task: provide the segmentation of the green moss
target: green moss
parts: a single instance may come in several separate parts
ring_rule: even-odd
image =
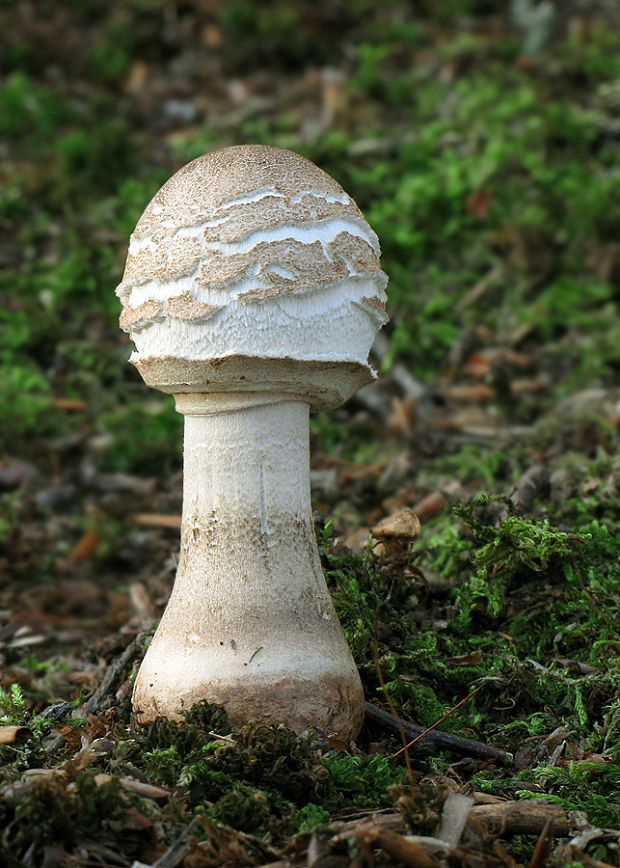
[[[333,755],[325,757],[323,761],[330,773],[330,779],[334,788],[345,796],[347,801],[359,806],[377,805],[382,806],[390,805],[392,800],[387,791],[390,786],[401,783],[405,774],[403,765],[389,756],[362,757]]]
[[[297,827],[297,831],[301,833],[312,831],[313,829],[329,822],[330,816],[328,811],[318,805],[310,802],[298,810],[296,815]]]
[[[587,541],[587,537],[572,537],[568,534],[551,528],[548,521],[534,522],[522,519],[515,515],[510,515],[498,525],[486,523],[475,516],[477,507],[487,505],[488,499],[484,494],[475,498],[468,506],[456,508],[455,513],[472,532],[474,541],[477,546],[473,560],[476,571],[469,581],[457,594],[459,614],[454,623],[455,629],[468,629],[478,600],[487,599],[487,613],[494,618],[499,614],[507,593],[515,584],[530,581],[533,573],[562,571],[566,578],[565,565],[574,554],[577,545]],[[510,501],[506,501],[507,507],[511,507]]]
[[[568,811],[584,811],[592,825],[604,828],[617,828],[620,824],[620,765],[612,762],[602,763],[586,762],[570,762],[564,767],[544,765],[521,773],[518,779],[526,784],[531,782],[542,788],[543,794],[529,790],[526,786],[515,794],[522,798],[544,798],[548,803],[559,804]]]
[[[93,47],[90,57],[91,63],[96,76],[107,81],[112,81],[122,78],[126,73],[130,63],[133,44],[133,32],[131,19],[124,17],[112,18]]]
[[[72,117],[72,113],[68,107],[53,90],[37,82],[24,73],[14,72],[0,87],[0,126],[5,134],[15,139],[25,138],[39,145],[43,144],[51,135],[55,134],[62,125]]]
[[[218,822],[276,841],[282,840],[297,829],[309,829],[328,820],[331,812],[352,801],[359,806],[392,803],[387,791],[392,784],[402,782],[403,765],[389,756],[347,756],[334,751],[324,753],[313,740],[313,736],[300,738],[284,727],[262,723],[250,723],[231,733],[229,744],[216,736],[229,733],[229,727],[222,709],[201,702],[190,711],[181,725],[161,719],[123,735],[122,760],[138,762],[152,779],[166,786],[184,788],[191,808]]]
[[[166,474],[178,468],[181,461],[182,439],[182,417],[174,411],[174,403],[172,399],[166,399],[159,408],[153,410],[136,404],[120,407],[103,414],[99,421],[99,429],[112,435],[110,446],[101,453],[101,467],[106,470],[147,474]]]
[[[4,814],[6,835],[4,845],[18,851],[30,846],[33,852],[41,854],[46,844],[62,845],[70,849],[77,846],[80,838],[95,839],[113,822],[122,818],[128,808],[121,798],[117,781],[113,780],[98,785],[94,779],[95,773],[89,770],[76,775],[73,789],[68,790],[62,778],[42,777],[35,783],[31,784],[17,801],[5,797],[0,803],[0,809]]]
[[[3,714],[0,718],[0,724],[5,725],[24,725],[29,718],[29,714],[27,708],[27,700],[21,687],[18,683],[13,683],[8,691],[0,687],[0,710]]]

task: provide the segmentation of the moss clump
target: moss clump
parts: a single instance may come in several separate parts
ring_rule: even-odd
[[[230,734],[228,744],[220,737],[229,730],[224,712],[216,706],[201,702],[185,715],[185,722],[180,724],[160,719],[131,733],[132,738],[124,742],[122,758],[142,767],[153,780],[170,787],[181,787],[187,795],[188,807],[199,815],[275,842],[281,841],[300,828],[312,828],[346,805],[371,806],[392,804],[386,792],[391,785],[403,781],[403,766],[390,756],[351,756],[332,749],[321,733],[301,738],[281,725],[253,721]]]
[[[515,793],[521,798],[543,798],[549,803],[559,804],[568,811],[575,810],[586,812],[590,824],[604,828],[617,829],[620,825],[620,764],[612,762],[590,762],[586,760],[578,763],[571,762],[562,767],[543,764],[534,769],[529,769],[519,774],[519,780],[526,784]],[[533,784],[536,789],[533,793]]]
[[[139,746],[151,749],[175,749],[181,757],[190,755],[193,751],[200,750],[204,745],[214,741],[210,733],[226,734],[231,729],[225,712],[221,707],[202,700],[184,714],[184,722],[180,724],[162,717],[142,727],[136,728],[132,734]]]
[[[329,791],[329,773],[321,761],[321,754],[314,745],[311,738],[299,738],[291,731],[281,726],[258,723],[250,723],[239,730],[237,743],[234,749],[226,747],[217,750],[213,763],[214,768],[234,779],[242,779],[256,786],[276,790],[287,800],[300,806],[325,797]]]
[[[70,784],[62,774],[41,776],[21,784],[13,785],[13,789],[4,792],[0,802],[0,822],[4,830],[3,853],[13,851],[22,852],[30,846],[36,855],[47,844],[59,845],[70,851],[79,845],[80,839],[100,840],[111,828],[110,824],[116,821],[120,824],[131,805],[120,793],[118,782],[114,778],[101,784],[95,780],[95,772],[88,770],[79,773]]]
[[[510,500],[502,499],[509,516],[498,522],[492,511],[484,511],[491,504],[487,494],[480,494],[467,505],[455,508],[454,512],[463,522],[469,530],[475,546],[473,557],[474,575],[457,593],[459,614],[452,624],[454,629],[469,629],[477,600],[487,599],[487,614],[493,617],[500,613],[508,591],[531,582],[535,574],[545,573],[545,577],[566,576],[565,568],[577,553],[578,544],[590,539],[589,535],[580,537],[552,528],[547,520],[532,521],[521,518],[515,513]]]
[[[315,802],[321,803],[333,795],[328,768],[323,764],[320,751],[309,738],[300,738],[283,726],[258,722],[250,723],[231,733],[229,744],[217,737],[231,732],[224,710],[202,701],[185,714],[183,724],[160,719],[131,733],[133,745],[125,740],[125,756],[141,765],[153,780],[168,787],[183,787],[187,793],[190,807],[218,821],[250,833],[266,835],[273,840],[282,840],[304,820],[304,813],[297,820],[297,810]]]
[[[592,727],[599,726],[616,700],[618,631],[615,616],[620,598],[620,549],[615,508],[590,511],[586,500],[564,502],[556,517],[567,521],[558,527],[540,503],[533,518],[518,516],[508,498],[482,494],[425,526],[406,563],[394,570],[386,558],[378,559],[369,552],[357,557],[329,547],[323,555],[336,605],[362,676],[368,700],[384,702],[371,649],[376,642],[384,684],[401,715],[428,727],[479,685],[481,692],[443,722],[441,727],[517,749],[523,736],[552,731],[560,722],[580,733],[594,750],[600,750],[600,738],[591,738]],[[430,589],[422,577],[426,571],[447,580]]]

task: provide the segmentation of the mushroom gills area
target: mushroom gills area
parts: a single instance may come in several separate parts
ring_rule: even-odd
[[[137,677],[133,704],[141,722],[160,716],[176,717],[202,698],[225,705],[233,725],[255,718],[278,720],[299,732],[314,725],[347,738],[355,735],[362,721],[363,701],[360,680],[325,585],[316,543],[310,503],[308,405],[302,402],[280,400],[274,395],[256,397],[257,406],[186,417],[183,521],[179,567],[170,601]]]

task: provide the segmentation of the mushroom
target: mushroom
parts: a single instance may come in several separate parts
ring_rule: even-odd
[[[421,528],[420,520],[416,513],[410,508],[404,508],[383,519],[370,530],[371,534],[378,542],[373,545],[373,550],[376,555],[393,554],[407,552],[414,539],[420,534]]]
[[[364,707],[361,683],[324,581],[314,532],[309,485],[309,408],[334,408],[375,377],[366,360],[375,334],[386,319],[384,303],[387,278],[380,268],[378,240],[354,202],[333,179],[308,160],[288,150],[256,145],[228,147],[198,158],[178,171],[151,200],[131,237],[125,273],[117,291],[123,305],[121,323],[137,348],[130,358],[148,385],[175,396],[177,410],[185,415],[183,505],[180,560],[171,597],[138,674],[132,701],[139,723],[163,716],[174,720],[201,699],[224,705],[233,726],[254,719],[274,719],[299,732],[314,726],[344,738],[354,737],[361,725]]]

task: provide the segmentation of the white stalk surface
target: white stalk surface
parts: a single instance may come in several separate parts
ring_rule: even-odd
[[[135,683],[134,705],[142,721],[161,715],[173,717],[203,698],[226,705],[232,724],[256,717],[283,720],[297,732],[315,725],[347,737],[358,728],[364,708],[359,678],[336,616],[324,580],[315,539],[310,500],[307,403],[278,400],[277,396],[251,396],[249,408],[237,409],[232,395],[228,411],[186,416],[183,523],[180,561],[172,596]],[[240,396],[237,406],[249,398]]]

